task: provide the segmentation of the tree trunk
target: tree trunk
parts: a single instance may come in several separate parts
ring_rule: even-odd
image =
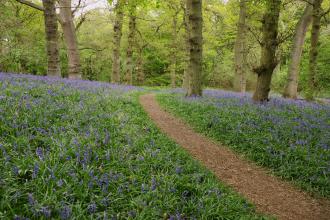
[[[240,0],[240,11],[238,25],[238,29],[237,34],[234,51],[235,63],[235,72],[234,87],[235,91],[242,92],[242,93],[246,92],[246,19],[247,13],[246,4],[246,0]]]
[[[58,27],[56,13],[55,4],[55,0],[43,0],[44,14],[45,31],[46,35],[46,41],[47,53],[48,65],[47,76],[61,77],[60,61],[59,52],[59,45],[58,38],[59,40]]]
[[[123,0],[119,0],[117,1],[116,10],[116,16],[114,25],[113,50],[112,69],[112,74],[111,79],[112,83],[120,83],[120,50],[121,46],[122,30],[124,14],[123,11]]]
[[[171,60],[170,70],[171,80],[171,87],[174,88],[176,87],[176,71],[177,55],[176,57],[177,51],[177,12],[175,12],[175,14],[173,18],[172,35],[172,43]]]
[[[278,24],[281,4],[281,0],[269,0],[266,4],[266,11],[264,15],[263,22],[262,31],[263,39],[262,37],[261,57],[260,66],[254,70],[258,74],[256,89],[253,96],[253,101],[258,102],[269,101],[269,95],[272,76],[274,70],[277,64],[276,52],[278,45],[277,39],[278,31]]]
[[[142,48],[139,48],[139,54],[137,60],[136,68],[137,78],[137,83],[139,86],[143,85],[145,78],[143,66],[144,65],[143,58],[143,51],[144,47],[140,47]]]
[[[313,5],[312,20],[311,40],[311,44],[309,58],[309,68],[308,83],[308,87],[306,95],[306,99],[308,100],[312,100],[314,99],[314,95],[316,88],[316,82],[315,78],[317,70],[317,69],[318,47],[319,43],[321,17],[322,11],[321,5],[323,0],[315,0]]]
[[[309,3],[307,3],[304,12],[296,26],[295,35],[293,40],[293,44],[291,54],[291,61],[289,66],[287,83],[285,89],[283,96],[283,97],[288,98],[296,99],[297,98],[298,90],[298,79],[300,67],[301,57],[304,43],[306,34],[307,31],[312,19],[312,14],[313,6]]]
[[[189,26],[190,31],[189,35],[190,51],[188,71],[189,73],[189,86],[187,96],[202,96],[202,58],[203,58],[202,54],[203,50],[202,23],[202,0],[187,0],[187,7],[191,9],[189,17]]]
[[[126,84],[131,85],[133,84],[133,52],[135,39],[136,25],[136,14],[135,16],[136,9],[136,5],[132,5],[131,8],[129,18],[129,25],[128,44],[127,50],[126,65],[126,73],[125,80]]]
[[[189,17],[190,11],[189,6],[191,5],[185,4],[184,11],[184,20],[185,34],[184,39],[185,37],[185,60],[184,71],[183,84],[183,88],[187,90],[188,90],[189,86],[189,74],[188,70],[189,64],[190,50],[189,33],[190,33],[189,26]],[[184,0],[186,1],[188,0]]]
[[[60,10],[60,18],[59,20],[62,28],[67,49],[68,60],[69,74],[69,78],[72,79],[81,79],[82,77],[80,68],[81,68],[80,62],[80,58],[77,40],[74,22],[73,23],[73,18],[71,8],[71,0],[59,0]]]

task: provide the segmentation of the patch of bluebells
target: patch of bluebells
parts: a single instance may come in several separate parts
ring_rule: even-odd
[[[141,89],[132,87],[96,82],[82,81],[36,76],[6,74],[0,73],[0,190],[1,218],[8,219],[96,219],[103,218],[126,219],[131,218],[160,219],[178,215],[182,219],[206,219],[212,217],[221,217],[232,219],[237,216],[244,219],[261,218],[255,211],[253,207],[245,208],[246,201],[219,183],[217,179],[192,159],[187,154],[158,131],[145,114],[137,101],[137,94]],[[208,193],[215,189],[224,194],[220,197],[215,193]],[[204,181],[198,180],[196,176],[203,177]],[[215,214],[212,210],[219,210]]]
[[[299,100],[284,99],[277,96],[272,96],[269,102],[258,104],[253,103],[249,93],[244,94],[219,90],[205,90],[202,97],[185,98],[179,90],[168,94],[159,94],[158,99],[163,106],[179,116],[184,118],[198,130],[244,154],[259,164],[272,168],[278,175],[294,181],[304,189],[326,197],[330,197],[330,105]]]

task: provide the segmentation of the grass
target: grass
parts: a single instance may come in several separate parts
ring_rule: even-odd
[[[251,103],[251,96],[217,90],[206,90],[203,98],[185,98],[181,92],[166,93],[158,94],[157,99],[164,108],[182,118],[198,131],[224,144],[260,165],[270,168],[277,175],[285,179],[292,181],[315,196],[330,198],[330,106],[302,101],[290,101],[278,97],[271,99],[270,103],[258,104]]]
[[[104,83],[81,81],[59,80],[50,78],[18,75],[0,74],[0,219],[7,219],[108,219],[263,219],[267,217],[256,214],[254,207],[241,197],[218,181],[211,173],[190,157],[187,153],[161,133],[149,119],[137,101],[137,95],[142,92],[137,88],[112,85]]]

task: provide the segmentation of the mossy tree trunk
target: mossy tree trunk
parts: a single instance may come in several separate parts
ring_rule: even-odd
[[[112,65],[112,69],[111,82],[114,83],[120,83],[120,50],[121,46],[122,30],[124,14],[123,11],[124,1],[122,0],[118,0],[117,3],[115,10],[116,15],[113,29],[114,33],[113,40],[113,44]]]
[[[171,78],[171,87],[174,88],[176,87],[176,73],[177,55],[177,16],[178,12],[175,12],[172,22],[172,37],[171,56],[170,72]]]
[[[126,54],[126,66],[125,83],[129,85],[132,85],[133,83],[133,56],[135,39],[136,27],[136,4],[132,4],[130,7],[129,12],[129,27],[128,40],[128,44]]]
[[[316,78],[315,80],[317,69],[317,65],[318,51],[320,31],[321,20],[322,10],[321,6],[323,0],[315,0],[313,4],[312,21],[311,39],[311,43],[309,57],[309,64],[308,83],[308,87],[306,95],[306,99],[309,100],[313,100],[314,98],[315,93],[316,89]]]
[[[257,74],[257,83],[255,91],[253,95],[253,100],[256,102],[263,102],[269,100],[269,96],[270,88],[272,77],[273,72],[277,64],[276,52],[278,45],[277,37],[278,33],[278,23],[280,14],[281,0],[268,0],[266,3],[266,10],[263,19],[262,32],[263,38],[262,36],[261,55],[260,66],[254,70]]]
[[[188,89],[187,96],[202,96],[202,67],[203,49],[202,22],[202,0],[187,0],[187,6],[190,10],[189,17],[189,27],[190,31],[189,36],[189,45],[190,49],[189,62],[188,70],[189,76],[189,85]]]
[[[189,33],[190,33],[189,24],[189,20],[190,8],[189,10],[190,5],[186,4],[186,2],[184,2],[188,0],[183,0],[182,3],[184,10],[184,15],[183,20],[185,31],[184,37],[185,39],[185,57],[184,70],[183,83],[182,87],[187,90],[188,90],[189,84],[189,74],[188,70],[189,66],[190,50]]]
[[[234,49],[235,65],[235,70],[234,87],[235,91],[242,92],[246,92],[246,67],[247,69],[246,60],[246,19],[247,13],[246,0],[240,0],[240,8],[239,19],[237,27],[238,27],[236,40]]]

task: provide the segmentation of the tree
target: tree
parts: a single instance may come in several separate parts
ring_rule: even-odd
[[[75,26],[73,20],[73,13],[71,9],[72,5],[70,0],[58,0],[60,10],[59,11],[59,15],[56,14],[56,9],[55,4],[56,0],[53,0],[54,4],[55,16],[51,19],[55,19],[56,26],[57,28],[57,19],[60,23],[62,28],[67,49],[68,60],[69,72],[69,78],[74,79],[81,79],[80,58],[78,46]],[[26,0],[16,0],[16,1],[46,13],[46,8],[38,5]],[[47,26],[45,26],[46,32],[47,36]],[[57,62],[60,62],[59,57]],[[45,20],[46,22],[46,17]]]
[[[136,8],[137,6],[134,0],[133,3],[130,4],[129,11],[129,27],[128,40],[128,44],[126,54],[126,66],[125,83],[129,85],[132,85],[133,83],[133,56],[135,39],[136,27]]]
[[[315,78],[317,69],[318,47],[319,43],[320,29],[321,24],[322,10],[321,6],[323,0],[315,0],[313,4],[312,19],[311,41],[311,43],[309,55],[309,63],[308,88],[306,94],[306,99],[311,100],[315,99],[314,98],[314,94],[316,89],[316,80]]]
[[[278,33],[278,26],[279,18],[280,14],[281,0],[267,0],[266,3],[266,7],[263,19],[262,30],[261,58],[260,62],[260,66],[254,70],[257,74],[257,83],[255,91],[253,95],[253,101],[257,102],[269,101],[269,95],[272,76],[274,70],[277,65],[277,61],[276,52],[278,45],[277,37]]]
[[[42,0],[44,9],[44,18],[47,48],[48,66],[47,75],[52,76],[60,77],[61,75],[60,65],[59,50],[59,45],[58,41],[59,37],[58,30],[57,18],[56,15],[55,0]]]
[[[189,85],[188,89],[187,96],[202,96],[202,68],[203,48],[202,17],[202,0],[187,0],[186,5],[187,3],[187,8],[191,9],[189,15],[189,24],[190,28],[189,39],[189,45],[190,49],[188,70],[189,76]]]
[[[306,3],[306,5],[305,9],[296,26],[291,53],[291,61],[289,65],[287,84],[286,83],[285,90],[283,96],[284,97],[289,98],[296,99],[298,94],[298,79],[300,68],[301,59],[304,42],[307,30],[312,20],[312,15],[313,7],[312,2],[310,3]]]
[[[114,83],[119,83],[120,81],[120,50],[121,46],[122,30],[124,14],[123,12],[124,0],[118,0],[117,3],[115,10],[116,15],[113,29],[114,33],[113,42],[113,47],[112,66],[112,72],[111,81]]]
[[[187,91],[188,90],[189,84],[189,75],[190,75],[188,71],[189,64],[190,50],[189,33],[190,33],[189,26],[189,17],[190,9],[188,8],[190,5],[183,2],[188,0],[183,0],[182,2],[182,6],[184,10],[183,22],[184,24],[185,32],[184,36],[185,52],[184,74],[183,81],[183,89],[184,87]]]
[[[246,61],[246,50],[247,52],[246,45],[246,17],[247,15],[246,0],[240,0],[240,8],[239,19],[237,27],[238,27],[236,40],[234,49],[235,65],[235,70],[234,87],[235,91],[244,92],[246,91],[246,68],[247,70]]]
[[[174,88],[176,87],[176,78],[177,80],[176,72],[177,64],[178,36],[178,14],[180,13],[180,9],[179,5],[176,5],[176,2],[172,2],[170,1],[169,0],[168,5],[171,10],[172,18],[172,34],[171,51],[170,49],[171,54],[170,65],[169,70],[170,68],[171,83],[171,87]]]
[[[80,66],[81,68],[80,62],[80,58],[77,40],[75,26],[73,21],[73,17],[71,8],[72,4],[71,5],[71,0],[58,0],[60,8],[59,13],[59,21],[61,25],[63,31],[65,43],[67,48],[68,62],[69,72],[68,70],[69,78],[72,79],[80,79],[82,78],[81,73]]]

